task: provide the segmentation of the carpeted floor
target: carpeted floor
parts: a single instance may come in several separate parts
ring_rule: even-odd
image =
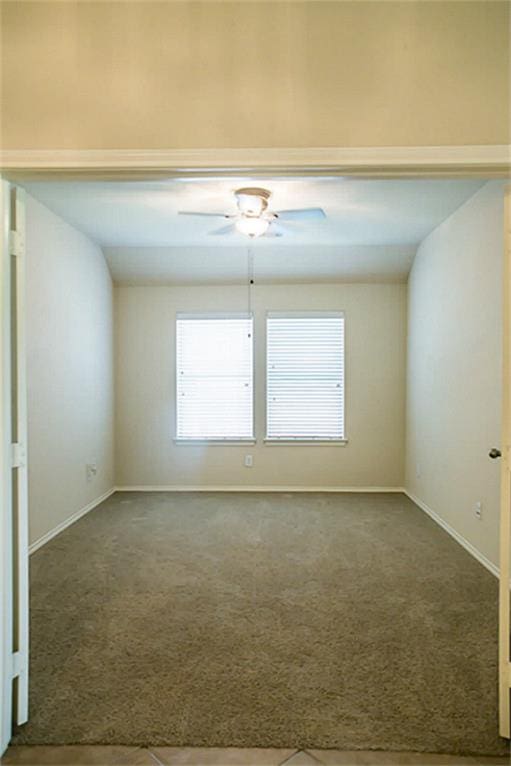
[[[15,737],[14,744],[97,744],[364,749],[403,750],[497,755],[507,753],[507,745],[497,734],[497,581],[409,500],[401,494],[118,493],[34,554],[31,560],[31,720]]]

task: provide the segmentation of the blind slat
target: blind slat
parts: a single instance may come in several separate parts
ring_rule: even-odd
[[[309,316],[302,314],[298,315],[269,314],[267,320],[267,438],[272,439],[344,439],[344,315],[331,312],[323,315],[313,311]]]
[[[217,317],[211,316],[178,315],[176,326],[177,417],[177,438],[188,440],[231,440],[253,438],[253,322],[251,317],[222,315]]]

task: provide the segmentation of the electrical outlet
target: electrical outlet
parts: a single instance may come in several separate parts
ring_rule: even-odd
[[[476,518],[480,520],[482,517],[482,505],[481,501],[477,501],[475,505],[475,514]]]
[[[97,465],[94,461],[94,463],[86,464],[86,476],[87,482],[90,482],[96,476],[97,472]]]
[[[244,463],[245,467],[252,467],[253,465],[253,456],[249,454],[248,453],[245,457]]]

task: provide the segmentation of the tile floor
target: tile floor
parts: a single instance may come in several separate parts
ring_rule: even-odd
[[[307,750],[296,751],[292,749],[185,748],[157,747],[150,749],[144,748],[115,746],[16,746],[8,749],[1,762],[2,766],[464,766],[506,766],[511,763],[510,758],[480,757],[467,757],[418,753],[365,751]]]

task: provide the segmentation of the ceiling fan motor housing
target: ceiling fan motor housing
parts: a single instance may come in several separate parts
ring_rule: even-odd
[[[249,217],[258,217],[268,208],[268,201],[271,195],[270,191],[266,189],[257,187],[246,187],[235,190],[235,195],[237,199],[239,209],[242,215]]]

